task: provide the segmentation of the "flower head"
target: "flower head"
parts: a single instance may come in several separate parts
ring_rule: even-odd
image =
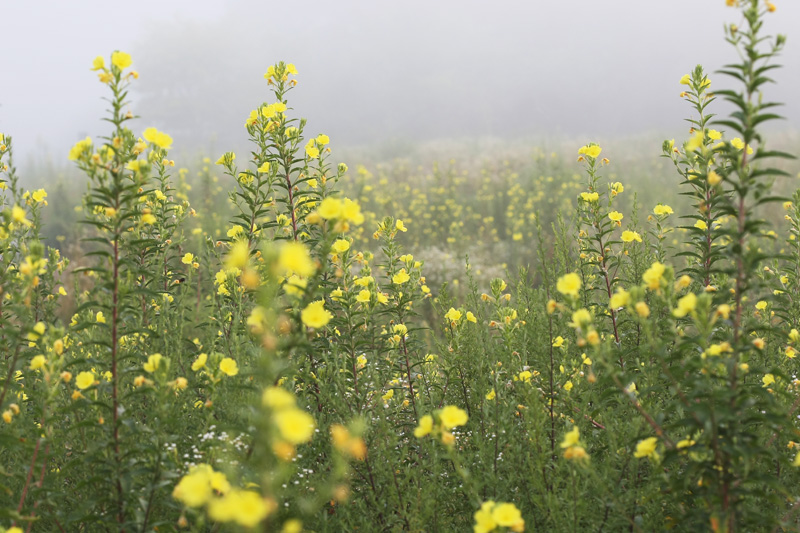
[[[580,276],[576,273],[569,273],[559,278],[557,282],[557,290],[562,294],[570,296],[577,297],[581,284]]]
[[[301,320],[305,326],[318,329],[325,326],[329,322],[333,315],[324,308],[324,300],[320,300],[311,303],[304,308],[301,313]]]
[[[220,361],[219,367],[222,372],[228,376],[233,376],[237,375],[239,371],[238,366],[235,360],[229,357],[226,357]]]
[[[455,427],[462,426],[466,424],[468,420],[468,415],[465,411],[455,406],[449,405],[440,410],[440,419],[444,428],[449,430]]]
[[[658,456],[656,449],[658,441],[656,437],[650,437],[645,439],[638,442],[636,448],[634,455],[635,458],[639,458],[650,457],[657,458]]]
[[[132,59],[130,54],[124,52],[116,51],[112,53],[111,61],[114,66],[121,70],[123,70],[132,65]]]

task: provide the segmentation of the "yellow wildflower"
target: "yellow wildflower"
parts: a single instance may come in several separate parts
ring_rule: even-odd
[[[581,284],[580,276],[576,273],[569,273],[559,278],[557,282],[557,290],[562,294],[570,296],[577,297]]]
[[[333,317],[331,313],[324,308],[324,300],[319,300],[309,304],[301,311],[301,319],[304,325],[308,327],[317,329],[325,326]]]
[[[635,459],[636,458],[652,457],[657,458],[658,454],[656,452],[657,442],[658,442],[656,437],[650,437],[640,441],[637,445],[634,455]]]
[[[219,367],[222,372],[227,375],[231,377],[237,375],[239,371],[238,366],[235,360],[229,357],[226,357],[220,361]]]
[[[111,60],[112,64],[121,70],[123,70],[132,65],[132,59],[130,55],[124,52],[116,51],[112,53]]]
[[[458,426],[462,426],[466,424],[468,420],[468,415],[465,411],[455,406],[449,405],[440,410],[440,419],[444,428],[448,430]]]

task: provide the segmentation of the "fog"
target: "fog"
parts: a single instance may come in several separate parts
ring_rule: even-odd
[[[68,149],[79,137],[103,135],[106,89],[90,69],[92,59],[118,49],[130,52],[141,78],[134,83],[131,109],[143,118],[130,126],[139,131],[152,125],[173,135],[177,154],[215,153],[245,145],[244,121],[249,111],[270,97],[263,72],[279,59],[297,64],[299,85],[290,95],[290,105],[309,120],[308,131],[328,133],[336,147],[441,139],[511,138],[628,138],[654,134],[681,138],[686,132],[687,105],[680,100],[678,79],[700,62],[710,73],[714,88],[730,85],[728,79],[712,72],[737,58],[734,49],[722,39],[724,22],[742,23],[738,11],[725,6],[724,0],[566,0],[490,1],[439,0],[301,2],[225,1],[196,0],[117,2],[86,0],[79,2],[2,2],[2,49],[0,63],[0,131],[14,136],[19,166],[42,160],[65,162]],[[765,32],[790,35],[776,79],[766,97],[787,103],[782,112],[789,119],[777,127],[795,131],[800,123],[800,0],[775,0],[779,10],[769,17]]]

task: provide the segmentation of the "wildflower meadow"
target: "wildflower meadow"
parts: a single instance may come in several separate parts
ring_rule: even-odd
[[[432,532],[799,531],[800,527],[800,196],[794,154],[772,147],[763,126],[781,117],[769,91],[786,37],[770,35],[770,19],[781,11],[765,0],[728,0],[730,18],[720,35],[738,52],[739,62],[710,68],[689,65],[674,89],[686,105],[687,135],[649,148],[662,156],[666,196],[634,188],[610,148],[582,139],[563,160],[541,150],[531,157],[434,164],[421,170],[398,163],[349,166],[336,160],[335,142],[292,107],[292,92],[302,80],[302,65],[278,61],[263,73],[264,97],[241,122],[251,140],[249,153],[224,152],[184,162],[172,160],[173,138],[137,115],[129,91],[139,79],[134,57],[120,50],[86,62],[107,92],[106,130],[80,141],[63,158],[86,184],[76,209],[50,187],[26,190],[13,162],[13,131],[0,134],[0,532],[428,531]]]

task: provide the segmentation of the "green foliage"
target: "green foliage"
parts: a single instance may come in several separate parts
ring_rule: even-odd
[[[110,92],[109,133],[98,142],[79,141],[69,155],[88,179],[77,268],[41,242],[45,190],[23,192],[12,163],[12,137],[0,136],[0,428],[0,526],[43,531],[376,531],[514,531],[797,530],[797,354],[800,349],[800,190],[790,199],[776,195],[773,181],[787,173],[775,162],[792,156],[768,148],[760,126],[777,117],[762,95],[785,39],[763,37],[762,24],[771,4],[750,0],[742,8],[745,25],[725,29],[741,60],[722,69],[741,89],[716,90],[700,65],[681,80],[693,113],[689,140],[662,144],[692,210],[679,216],[661,202],[640,222],[644,207],[612,173],[595,142],[578,150],[587,183],[574,193],[526,192],[510,167],[498,172],[507,187],[497,194],[484,182],[479,191],[493,216],[480,217],[452,197],[465,180],[453,168],[435,168],[430,194],[407,191],[417,204],[403,208],[372,186],[370,171],[333,164],[328,136],[306,136],[307,122],[294,116],[288,98],[298,71],[289,63],[272,65],[265,76],[272,93],[245,121],[252,148],[246,159],[227,151],[217,161],[228,181],[218,185],[208,158],[195,181],[183,170],[172,176],[171,137],[150,127],[137,136],[129,126],[130,56],[118,51],[93,63]],[[489,276],[468,257],[460,281],[433,285],[425,276],[437,265],[415,250],[407,225],[426,225],[427,239],[450,238],[458,248],[480,222],[479,237],[534,244],[513,253],[533,266]],[[760,216],[775,201],[784,206],[788,238]],[[712,104],[719,96],[735,108],[726,120],[714,116]],[[339,189],[358,192],[361,203],[342,195]],[[224,189],[230,203],[218,210]]]

